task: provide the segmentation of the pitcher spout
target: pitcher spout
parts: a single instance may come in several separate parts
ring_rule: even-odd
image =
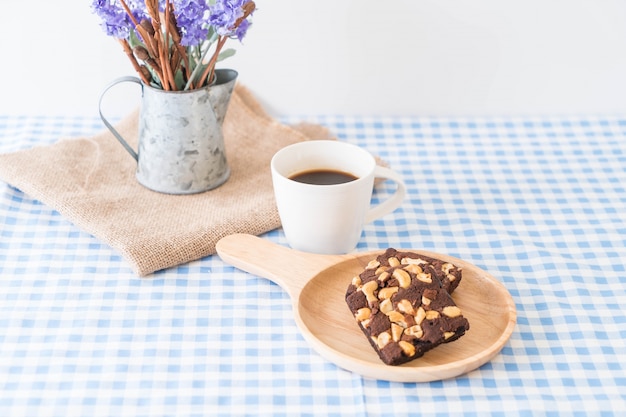
[[[237,71],[230,69],[217,69],[215,72],[216,76],[216,80],[214,84],[209,87],[209,96],[217,122],[221,125],[224,120],[234,88],[238,75]]]

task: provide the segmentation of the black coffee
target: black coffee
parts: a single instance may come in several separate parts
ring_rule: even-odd
[[[356,180],[357,177],[349,173],[333,170],[316,169],[299,173],[288,177],[292,180],[303,183],[317,185],[332,185],[345,183]]]

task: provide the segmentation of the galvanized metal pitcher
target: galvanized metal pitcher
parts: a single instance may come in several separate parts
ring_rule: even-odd
[[[105,125],[137,162],[136,177],[139,183],[154,191],[171,194],[192,194],[206,191],[222,185],[230,176],[230,169],[227,163],[222,126],[238,73],[233,70],[221,69],[216,71],[216,80],[211,86],[189,91],[166,91],[147,86],[137,77],[123,77],[115,80],[105,88],[100,97],[99,108],[100,116]],[[138,130],[138,148],[136,152],[107,120],[102,113],[102,100],[106,92],[113,86],[123,82],[133,82],[142,86],[142,96]]]

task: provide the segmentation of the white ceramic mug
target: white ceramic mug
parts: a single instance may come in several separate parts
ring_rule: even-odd
[[[364,225],[393,211],[402,203],[405,195],[405,185],[399,174],[389,169],[377,165],[373,156],[365,150],[357,146],[343,142],[331,140],[316,140],[296,143],[279,150],[271,159],[271,169],[275,196],[281,222],[289,245],[295,249],[308,252],[324,254],[342,254],[354,250],[361,236]],[[321,185],[298,182],[290,178],[300,173],[317,170],[341,171],[352,175],[357,178],[349,182],[330,185]],[[398,185],[393,195],[378,205],[372,206],[371,200],[375,178],[390,179]]]

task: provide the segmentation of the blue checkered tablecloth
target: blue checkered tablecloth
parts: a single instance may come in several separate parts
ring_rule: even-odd
[[[509,416],[520,415],[626,415],[626,117],[492,118],[381,118],[318,116],[308,120],[329,126],[342,140],[361,145],[384,159],[404,177],[410,192],[402,208],[366,227],[358,250],[398,247],[425,249],[465,259],[496,276],[515,298],[519,320],[512,336],[499,355],[481,368],[453,379],[428,383],[395,383],[365,379],[336,367],[311,350],[296,328],[287,294],[273,283],[235,269],[213,256],[139,280],[114,250],[68,222],[54,210],[0,181],[0,416],[107,416],[354,415],[364,416],[407,415],[443,416],[452,414]],[[0,117],[0,152],[8,152],[54,142],[59,138],[90,135],[103,128],[97,118]],[[285,245],[279,229],[262,237]],[[373,196],[377,200],[392,192],[383,186]]]

